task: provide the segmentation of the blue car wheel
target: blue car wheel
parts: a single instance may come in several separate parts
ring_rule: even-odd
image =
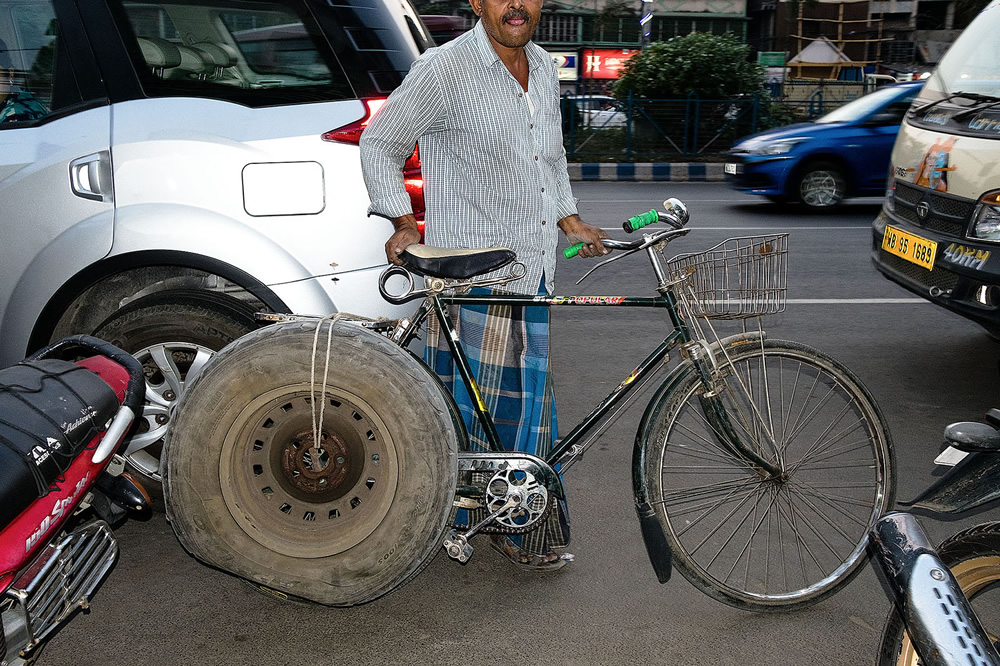
[[[799,198],[803,204],[812,209],[818,210],[831,209],[839,205],[845,198],[847,184],[846,179],[837,166],[829,162],[817,162],[806,166],[799,179],[797,188]]]

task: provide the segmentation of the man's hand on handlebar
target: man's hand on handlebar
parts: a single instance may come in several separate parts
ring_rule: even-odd
[[[579,257],[595,257],[607,254],[609,250],[603,246],[602,239],[609,239],[608,235],[599,228],[583,222],[579,216],[574,214],[559,220],[558,225],[565,235],[571,245],[581,242],[585,243],[579,251]]]
[[[399,256],[408,246],[419,243],[421,238],[420,232],[415,218],[411,213],[391,220],[396,230],[384,246],[388,262],[395,265],[402,265],[403,263]]]

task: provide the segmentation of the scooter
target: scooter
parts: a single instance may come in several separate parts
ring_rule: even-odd
[[[74,336],[56,342],[14,366],[0,370],[0,666],[22,666],[35,660],[43,646],[78,609],[85,610],[117,558],[118,546],[110,526],[120,524],[127,516],[149,516],[150,500],[142,487],[124,471],[124,459],[116,454],[141,409],[145,386],[142,366],[125,351],[91,336]]]
[[[1000,582],[1000,522],[985,522],[951,536],[935,548],[913,515],[897,512],[885,516],[872,528],[870,543],[874,562],[896,606],[886,621],[876,663],[880,666],[897,666],[923,664],[929,666],[975,665],[1000,666],[1000,656],[993,642],[996,633],[987,633],[977,617],[969,600]],[[906,503],[921,511],[947,515],[962,514],[1000,499],[1000,410],[990,409],[982,422],[954,423],[944,430],[948,446],[934,461],[952,468],[913,501]]]

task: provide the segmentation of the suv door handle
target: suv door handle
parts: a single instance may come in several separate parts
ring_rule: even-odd
[[[110,156],[109,151],[101,151],[96,153],[75,159],[69,164],[71,188],[74,194],[83,198],[98,201],[112,201],[112,186]]]

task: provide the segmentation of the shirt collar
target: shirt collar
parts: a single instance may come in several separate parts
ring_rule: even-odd
[[[480,19],[473,28],[473,37],[479,53],[482,59],[483,64],[487,67],[493,66],[498,63],[502,65],[502,62],[493,47],[489,37]],[[543,58],[537,51],[540,49],[530,40],[525,46],[525,52],[529,62],[529,71],[534,71],[545,62]]]

